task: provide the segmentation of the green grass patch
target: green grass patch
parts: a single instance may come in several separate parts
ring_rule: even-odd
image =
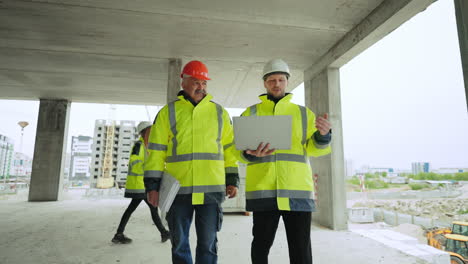
[[[431,187],[429,184],[423,183],[410,183],[409,186],[411,189],[412,190],[418,190],[427,189]]]
[[[359,177],[353,176],[351,179],[347,180],[348,183],[354,185],[359,185],[360,183],[359,179],[357,178]]]
[[[468,209],[464,210],[462,210],[458,211],[458,213],[459,215],[468,214]]]
[[[367,189],[384,189],[389,188],[389,184],[381,180],[370,180],[365,182],[365,185]]]

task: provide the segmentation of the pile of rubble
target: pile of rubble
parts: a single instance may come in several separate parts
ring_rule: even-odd
[[[450,221],[468,221],[468,197],[463,199],[436,199],[414,200],[371,200],[358,202],[353,205],[353,207],[359,207],[382,208],[386,210],[399,212],[400,213],[417,216]]]

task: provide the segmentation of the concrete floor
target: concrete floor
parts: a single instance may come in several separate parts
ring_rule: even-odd
[[[160,244],[160,236],[150,219],[149,210],[143,202],[131,218],[125,233],[135,241],[130,245],[115,245],[110,242],[122,214],[129,202],[129,199],[101,199],[77,198],[56,202],[26,202],[25,196],[16,199],[0,200],[0,263],[33,263],[37,264],[64,263],[170,263],[170,243]],[[395,264],[427,263],[421,260],[387,247],[380,243],[348,231],[337,232],[313,226],[312,241],[314,263],[354,263],[358,264],[377,263]],[[252,217],[227,213],[224,217],[223,229],[219,234],[219,263],[225,264],[236,263],[250,263],[250,250]],[[277,264],[289,263],[288,252],[284,227],[281,223],[270,256],[270,263]],[[195,234],[192,227],[191,243],[193,247],[196,241]]]

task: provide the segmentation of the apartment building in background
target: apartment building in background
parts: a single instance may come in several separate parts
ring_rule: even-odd
[[[139,138],[136,128],[138,121],[123,120],[119,121],[95,120],[95,125],[92,149],[91,174],[91,186],[92,188],[96,187],[98,177],[102,176],[103,172],[104,160],[106,157],[106,150],[112,150],[111,157],[107,156],[107,158],[112,158],[112,176],[119,186],[123,186],[126,181],[128,170],[128,164],[133,144]],[[108,132],[113,122],[113,135],[108,136]],[[112,148],[106,147],[107,143],[112,144]],[[113,141],[108,140],[112,137]]]
[[[14,140],[6,136],[0,134],[0,178],[3,179],[7,179],[10,177],[11,167],[12,160],[14,152]]]
[[[24,153],[14,152],[10,168],[10,175],[15,176],[13,177],[19,176],[17,177],[29,178],[31,177],[32,165],[32,158],[25,154]]]
[[[430,163],[428,162],[413,162],[411,168],[412,166],[412,174],[416,175],[420,173],[426,173],[430,172]]]
[[[70,181],[89,181],[91,174],[91,166],[93,150],[92,151],[93,143],[93,138],[88,136],[83,136],[72,136],[71,151],[70,165],[68,173],[68,177]]]

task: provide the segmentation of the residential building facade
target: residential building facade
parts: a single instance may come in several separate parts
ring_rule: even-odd
[[[106,156],[106,149],[112,150],[112,176],[119,186],[123,186],[126,181],[128,170],[128,164],[131,151],[133,144],[139,138],[136,128],[137,121],[130,121],[126,120],[118,121],[114,121],[113,137],[113,141],[109,141],[108,135],[109,127],[112,123],[105,120],[96,120],[94,132],[94,140],[92,148],[91,177],[91,187],[96,187],[98,177],[102,177],[103,171],[104,160]],[[109,142],[112,144],[112,148],[107,147],[105,142]]]

